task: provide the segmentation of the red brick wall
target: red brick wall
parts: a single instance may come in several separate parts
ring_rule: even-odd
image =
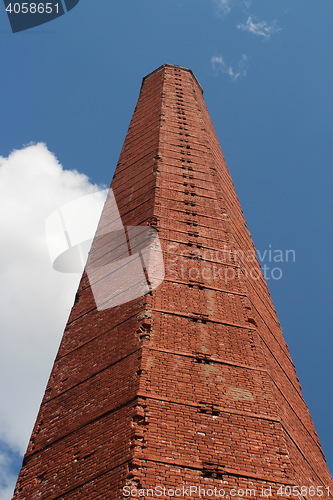
[[[278,491],[279,485],[331,486],[330,478],[310,415],[302,397],[299,383],[263,276],[255,280],[248,277],[251,270],[260,273],[259,263],[241,260],[237,251],[254,251],[253,244],[197,82],[190,71],[167,65],[145,78],[112,184],[124,225],[153,225],[157,229],[163,250],[166,274],[164,282],[155,290],[146,296],[105,311],[97,311],[87,275],[83,276],[45,394],[25,459],[14,499],[22,499],[104,499],[123,498],[122,488],[195,487],[224,489],[228,494],[231,488],[255,489],[255,496],[262,497],[262,488],[272,488],[271,499],[288,498],[284,490]],[[114,235],[104,235],[113,218],[111,200],[106,203],[89,259],[99,263],[116,244]],[[253,498],[253,492],[241,492],[232,498]],[[192,491],[192,498],[199,498],[201,493]],[[312,496],[303,491],[304,499]]]

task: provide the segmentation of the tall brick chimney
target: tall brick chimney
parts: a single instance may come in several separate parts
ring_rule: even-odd
[[[45,393],[14,494],[14,500],[104,500],[155,496],[165,499],[175,496],[242,498],[305,499],[330,497],[331,478],[278,321],[233,184],[202,96],[202,90],[191,70],[167,64],[145,77],[111,186],[125,230],[114,225],[117,217],[112,194],[107,200],[89,258],[89,269],[83,275]],[[110,280],[106,264],[109,254],[124,245],[118,256],[118,264],[132,243],[130,233],[137,226],[155,229],[163,254],[165,280],[153,287],[145,258],[140,257],[146,286],[140,296],[116,305],[108,303],[111,287],[130,290],[141,281],[123,265],[121,272],[124,283]],[[100,285],[97,305],[93,286]]]

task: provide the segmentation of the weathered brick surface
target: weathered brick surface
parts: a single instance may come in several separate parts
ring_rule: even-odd
[[[167,65],[145,78],[114,177],[112,185],[124,226],[153,226],[158,232],[164,256],[165,280],[160,286],[143,297],[110,309],[98,310],[90,287],[97,282],[102,285],[106,301],[110,286],[103,267],[111,257],[120,259],[126,254],[128,243],[123,233],[114,231],[117,213],[110,197],[106,202],[89,257],[90,268],[89,277],[84,273],[37,419],[15,492],[14,500],[103,500],[124,498],[123,488],[129,488],[128,498],[137,498],[139,488],[181,488],[194,487],[224,489],[229,498],[262,498],[266,488],[266,496],[275,500],[289,498],[288,490],[277,490],[282,486],[332,486],[319,441],[308,410],[258,260],[243,258],[255,249],[196,79],[189,70]],[[123,282],[132,287],[137,279],[124,269]],[[320,498],[312,491],[303,491],[298,498]],[[192,498],[203,498],[202,492],[191,491]],[[159,498],[170,498],[170,492],[159,492]],[[241,491],[232,494],[232,487]]]

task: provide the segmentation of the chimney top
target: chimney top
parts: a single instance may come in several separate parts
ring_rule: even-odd
[[[181,66],[170,64],[164,64],[159,67],[147,75],[143,78],[142,83],[151,76],[165,69],[166,68],[173,68],[178,70],[187,72],[191,74],[193,78],[200,90],[203,95],[204,91],[195,75],[192,70],[189,69]]]

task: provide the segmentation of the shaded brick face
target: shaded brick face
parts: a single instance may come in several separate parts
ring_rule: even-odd
[[[198,487],[240,491],[233,498],[261,498],[263,488],[275,499],[288,498],[279,485],[331,486],[331,480],[309,412],[302,397],[301,390],[259,263],[242,259],[240,255],[255,250],[233,185],[204,102],[201,89],[192,73],[187,69],[166,65],[145,78],[112,183],[113,189],[124,226],[147,225],[157,229],[163,251],[165,278],[160,286],[144,296],[110,309],[97,310],[87,273],[83,274],[73,308],[58,352],[15,491],[14,500],[41,500],[115,499],[135,497],[139,489],[193,487],[191,497],[202,498]],[[111,202],[107,200],[89,257],[93,263],[101,261],[122,244],[116,235],[106,234],[113,217]],[[171,498],[166,490],[158,498]],[[95,278],[104,281],[100,269]]]

